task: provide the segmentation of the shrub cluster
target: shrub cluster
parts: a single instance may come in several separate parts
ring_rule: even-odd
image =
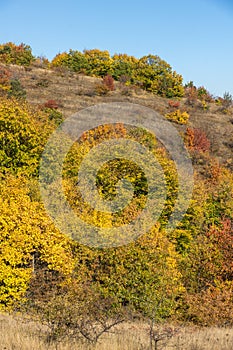
[[[1,67],[0,68],[0,95],[3,96],[13,97],[23,99],[27,98],[26,97],[26,91],[22,86],[20,80],[16,79],[18,78],[11,79],[11,73],[8,69]]]
[[[180,101],[176,101],[170,100],[168,103],[169,107],[173,109],[174,108],[179,108],[180,106]]]
[[[202,86],[198,87],[195,86],[192,81],[188,83],[184,86],[185,91],[184,95],[186,98],[186,104],[194,108],[195,107],[201,108],[204,111],[208,111],[210,107],[209,103],[214,102],[214,98],[206,88]]]
[[[8,97],[14,97],[18,99],[26,99],[26,90],[22,87],[21,82],[17,79],[14,79],[10,80],[10,87],[8,93]]]
[[[207,137],[205,132],[203,130],[196,128],[192,128],[188,127],[186,133],[186,138],[188,146],[191,150],[195,150],[201,152],[208,152],[210,149],[210,142]]]
[[[174,111],[166,114],[165,116],[166,118],[179,124],[187,124],[187,123],[189,119],[189,115],[186,111],[182,111],[179,109],[178,109]]]
[[[161,96],[170,97],[181,97],[184,93],[184,89],[182,83],[182,76],[173,71],[170,65],[159,57],[152,55],[145,56],[139,59],[125,54],[116,54],[111,57],[108,51],[95,50],[85,50],[82,52],[71,50],[67,54],[66,52],[59,54],[52,60],[51,65],[53,67],[65,67],[73,71],[93,76],[102,77],[108,75],[112,76],[115,80],[124,81],[130,84],[138,85],[146,90],[157,94]]]
[[[50,99],[44,103],[42,107],[43,111],[47,114],[48,118],[50,121],[54,121],[55,125],[58,125],[62,123],[63,121],[63,114],[58,110],[59,106],[59,104],[56,100]]]
[[[28,45],[23,44],[17,45],[11,42],[8,43],[0,45],[0,62],[7,64],[15,64],[25,66],[29,66],[34,60],[35,59],[32,53],[31,47]]]
[[[90,248],[72,240],[57,229],[46,213],[38,191],[38,176],[40,160],[46,141],[56,126],[63,120],[58,101],[50,99],[36,110],[23,100],[25,92],[17,79],[11,80],[10,72],[5,68],[0,68],[0,90],[5,95],[0,98],[0,177],[0,225],[1,229],[0,244],[0,309],[5,310],[9,309],[26,310],[28,314],[45,324],[49,330],[48,342],[57,341],[66,336],[85,340],[94,344],[100,336],[132,314],[152,320],[151,337],[156,347],[158,336],[152,324],[173,317],[201,324],[233,324],[232,307],[233,271],[232,267],[233,227],[232,201],[233,195],[233,175],[211,159],[209,154],[210,142],[202,129],[187,128],[185,138],[191,154],[206,155],[206,169],[205,180],[200,176],[194,187],[193,197],[182,221],[172,233],[165,228],[177,200],[178,181],[174,163],[149,132],[121,124],[103,125],[88,131],[73,145],[64,162],[62,186],[72,208],[86,222],[95,226],[113,228],[127,224],[140,213],[145,204],[148,186],[144,172],[132,162],[122,159],[115,159],[105,164],[97,174],[96,185],[104,201],[114,198],[116,193],[116,185],[123,176],[130,182],[134,189],[134,195],[128,207],[117,213],[104,213],[96,211],[84,203],[77,189],[78,171],[83,158],[92,148],[109,139],[126,138],[141,143],[156,155],[164,172],[167,194],[161,215],[150,231],[127,245],[106,250]],[[140,59],[125,55],[115,55],[111,57],[107,51],[89,50],[82,53],[74,51],[57,55],[52,63],[54,67],[102,77],[102,81],[96,88],[96,94],[106,94],[114,90],[114,79],[120,80],[126,90],[121,93],[130,94],[136,85],[163,96],[182,96],[182,78],[171,70],[170,66],[158,57],[150,55]],[[1,49],[0,56],[6,63],[29,64],[30,49],[22,45],[17,50],[12,43]],[[188,124],[189,114],[181,109],[179,99],[169,100],[169,112],[165,117],[179,124]],[[190,84],[186,89],[187,99],[190,104],[202,101],[204,109],[211,97],[204,87],[198,89]],[[225,108],[232,105],[232,97],[226,93],[221,103]],[[48,167],[48,179],[53,170]],[[50,190],[57,194],[56,185]]]

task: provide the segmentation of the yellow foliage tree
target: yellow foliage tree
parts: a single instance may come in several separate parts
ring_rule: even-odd
[[[29,176],[38,174],[39,160],[49,134],[51,133],[55,126],[54,122],[50,121],[46,114],[38,110],[32,108],[28,103],[12,99],[0,98],[0,168],[1,172],[6,174],[9,172],[15,174],[21,174]]]
[[[72,256],[72,242],[55,228],[53,224],[46,214],[41,203],[31,200],[29,188],[25,179],[10,176],[0,184],[0,191],[1,195],[0,202],[0,229],[1,233],[0,240],[0,308],[11,307],[15,301],[20,300],[24,295],[33,272],[40,268],[44,263],[48,269],[58,271],[67,276],[71,273],[74,267],[74,262]]]
[[[97,49],[93,49],[91,50],[84,50],[84,55],[87,60],[89,67],[91,75],[104,77],[104,76],[108,74],[112,74],[112,65],[113,61],[108,51],[102,51]]]

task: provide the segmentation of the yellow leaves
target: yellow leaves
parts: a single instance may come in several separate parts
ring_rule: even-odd
[[[98,49],[93,49],[91,50],[84,50],[84,55],[88,58],[90,58],[98,60],[106,61],[110,60],[111,57],[110,56],[109,52],[107,50],[103,51],[102,51]]]
[[[64,64],[62,63],[69,59],[69,54],[65,52],[62,53],[58,54],[53,58],[53,60],[51,62],[51,66],[58,67],[56,66],[61,66]]]
[[[25,102],[21,102],[11,99],[5,99],[1,98],[0,103],[0,168],[3,174],[9,172],[15,174],[23,173],[25,175],[35,175],[38,170],[39,158],[48,135],[53,130],[54,126],[53,122],[49,122],[47,116],[41,112],[32,108]]]
[[[69,239],[58,231],[47,216],[41,203],[31,201],[28,191],[27,182],[24,178],[15,178],[9,175],[6,180],[2,181],[0,185],[0,248],[0,308],[5,305],[10,306],[15,300],[19,300],[25,292],[31,276],[33,255],[37,253],[40,261],[35,261],[35,269],[38,268],[37,264],[46,263],[50,269],[59,271],[65,275],[71,274],[74,267],[74,261],[72,253],[72,245]]]
[[[126,55],[128,54],[114,54],[112,58],[114,62],[114,64],[121,63],[129,63],[135,65],[139,62],[139,59],[135,58],[137,57]]]
[[[187,124],[187,123],[189,119],[189,114],[187,112],[183,111],[183,112],[178,109],[165,115],[166,118],[179,124]]]
[[[104,76],[112,73],[112,67],[113,61],[108,51],[102,51],[97,49],[94,49],[90,50],[84,50],[84,56],[87,60],[89,73],[91,71],[91,75],[98,76]]]
[[[26,291],[31,275],[31,269],[23,267],[19,268],[13,268],[2,260],[0,260],[0,310],[7,308],[11,308],[14,302],[22,299]]]
[[[30,201],[19,188],[19,182],[12,178],[12,186],[6,186],[6,183],[2,183],[0,187],[1,196],[0,209],[0,230],[1,228],[0,245],[0,307],[6,303],[9,307],[14,300],[18,300],[23,295],[26,290],[27,282],[29,281],[31,269],[30,268],[30,252],[33,248],[33,237],[31,237],[31,243],[28,238],[30,237],[32,227],[29,220],[31,220],[29,210],[33,215],[33,210],[30,210]],[[23,216],[23,210],[27,214]],[[9,177],[9,183],[11,180]]]

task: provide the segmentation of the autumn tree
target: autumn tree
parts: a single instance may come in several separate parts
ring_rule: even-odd
[[[134,73],[134,78],[142,83],[144,88],[159,95],[169,97],[182,97],[184,92],[182,82],[182,76],[173,71],[170,65],[158,56],[152,55],[148,55],[140,58],[137,68]]]
[[[32,51],[30,46],[23,43],[22,42],[19,46],[11,42],[7,42],[9,43],[1,44],[0,47],[0,62],[7,64],[15,64],[19,65],[26,66],[30,65],[34,60],[35,59],[32,53]]]
[[[133,56],[130,56],[126,54],[114,54],[112,58],[113,60],[113,75],[114,79],[121,81],[128,82],[134,82],[133,74],[136,68],[138,63],[138,59]]]
[[[27,180],[22,177],[16,178],[10,175],[6,179],[1,181],[0,190],[1,196],[0,205],[1,209],[0,222],[1,235],[0,240],[0,272],[0,308],[9,308],[24,297],[33,271],[40,270],[41,266],[47,266],[48,269],[58,271],[66,275],[72,272],[74,265],[72,258],[72,245],[68,238],[59,232],[48,217],[41,203],[33,199],[31,195],[31,188]]]
[[[47,138],[49,134],[54,128],[54,123],[49,121],[46,114],[32,108],[25,102],[18,101],[13,99],[1,99],[0,108],[0,164],[1,162],[0,171],[5,174],[9,172],[14,174],[33,175],[37,174],[38,172],[39,161]]]
[[[112,59],[108,51],[102,51],[97,49],[93,49],[91,50],[84,50],[84,56],[87,60],[88,64],[90,68],[88,73],[92,75],[97,76],[103,77],[107,75],[108,74],[112,74]]]

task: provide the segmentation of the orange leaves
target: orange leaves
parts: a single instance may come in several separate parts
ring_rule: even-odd
[[[49,100],[44,103],[44,107],[52,109],[58,109],[59,105],[57,101],[53,100]]]
[[[169,107],[174,108],[179,108],[180,106],[180,101],[175,101],[172,100],[168,101],[168,103]]]
[[[208,232],[208,236],[217,246],[222,255],[221,270],[221,279],[226,280],[233,280],[233,224],[232,220],[228,218],[224,218],[221,222],[221,223],[220,227],[216,227],[212,226]]]
[[[84,141],[87,143],[92,144],[97,144],[104,140],[107,140],[113,138],[118,138],[125,137],[127,132],[124,125],[122,123],[118,123],[114,125],[112,124],[108,124],[102,125],[97,128],[84,133],[83,134],[80,139],[81,142]]]
[[[233,315],[232,311],[233,297],[233,282],[222,282],[220,283],[216,281],[216,286],[211,286],[197,294],[187,295],[186,300],[189,307],[185,318],[194,322],[205,326],[216,325],[220,326],[229,325],[229,326],[233,324]]]
[[[188,146],[191,150],[194,150],[200,152],[208,152],[210,149],[210,142],[207,137],[205,133],[205,132],[200,129],[196,128],[192,128],[188,127],[186,133],[186,138]]]

